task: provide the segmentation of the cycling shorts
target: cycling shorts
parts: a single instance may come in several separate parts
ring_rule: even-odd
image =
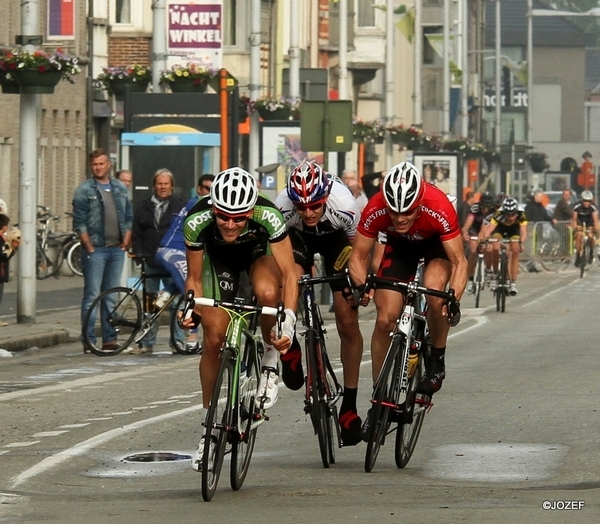
[[[204,297],[231,302],[237,297],[251,298],[252,294],[247,276],[249,273],[254,262],[263,256],[270,254],[266,245],[258,245],[249,255],[247,259],[232,259],[228,262],[216,257],[212,257],[205,252],[203,260],[203,293]]]
[[[295,228],[290,228],[289,233],[293,249],[294,259],[296,263],[302,267],[304,274],[310,274],[314,263],[314,257],[316,253],[320,254],[322,258],[325,274],[329,276],[341,272],[347,264],[348,259],[352,248],[349,239],[343,230],[337,230],[333,232],[321,235],[317,235],[306,233]],[[348,286],[343,282],[335,282],[330,284],[332,291],[341,291]]]
[[[516,223],[511,225],[507,225],[499,223],[494,230],[491,236],[493,238],[516,239],[520,239],[520,224]]]
[[[420,259],[423,258],[425,266],[433,259],[448,259],[441,240],[438,235],[425,240],[416,242],[401,238],[397,238],[388,236],[387,242],[377,275],[384,278],[386,277],[407,282],[414,278]],[[392,285],[388,286],[384,284],[378,283],[377,289],[395,289]]]

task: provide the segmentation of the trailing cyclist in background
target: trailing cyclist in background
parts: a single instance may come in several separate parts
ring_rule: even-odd
[[[339,178],[327,173],[316,163],[304,162],[290,173],[286,189],[279,194],[275,202],[285,218],[293,248],[298,278],[304,274],[312,274],[315,254],[320,253],[327,276],[343,272],[350,254],[360,213],[354,196]],[[344,393],[339,415],[343,445],[356,445],[361,439],[360,432],[361,420],[357,412],[356,400],[363,346],[363,341],[358,322],[358,307],[350,304],[344,296],[344,289],[348,285],[342,281],[331,282],[337,331],[340,338],[344,381]],[[296,390],[302,387],[304,380],[301,364],[301,349],[296,337],[288,354],[281,356],[283,381],[291,389]]]
[[[527,219],[525,213],[519,210],[517,201],[513,198],[507,197],[503,202],[499,210],[494,213],[489,220],[489,223],[484,226],[483,235],[483,241],[492,238],[514,240],[509,245],[509,264],[508,271],[510,280],[509,287],[509,293],[513,296],[517,294],[517,288],[516,284],[519,268],[519,258],[525,242],[527,238]],[[492,244],[492,262],[494,274],[497,275],[498,270],[500,242],[496,242]],[[497,284],[497,277],[493,276],[490,285],[491,291],[495,291]],[[514,241],[519,239],[519,243]]]
[[[579,267],[581,263],[581,254],[583,250],[583,228],[586,227],[586,240],[591,247],[588,255],[589,259],[584,261],[584,263],[590,265],[593,261],[595,241],[595,236],[599,230],[598,215],[598,210],[596,206],[593,202],[593,194],[587,190],[582,192],[580,201],[573,207],[572,224],[573,229],[575,232],[575,240],[576,254],[575,267]]]
[[[201,198],[190,211],[184,223],[184,233],[187,255],[187,271],[186,288],[193,291],[195,297],[213,298],[231,302],[238,296],[241,274],[247,271],[257,302],[262,305],[274,307],[281,300],[286,308],[281,336],[271,333],[276,321],[273,317],[262,316],[260,322],[265,348],[259,392],[256,402],[264,409],[270,408],[277,400],[278,388],[277,351],[284,353],[290,349],[295,329],[298,288],[292,248],[283,216],[271,201],[259,195],[256,180],[242,168],[231,168],[217,174],[211,186],[209,198]],[[199,367],[204,407],[208,409],[220,363],[220,353],[230,319],[226,312],[218,308],[198,306],[196,310],[197,315],[183,321],[182,326],[187,329],[196,327],[201,320],[203,331],[203,352]],[[205,443],[203,436],[192,459],[192,468],[199,470]]]
[[[477,258],[479,243],[476,237],[479,237],[482,225],[487,217],[496,211],[496,198],[491,192],[486,192],[481,195],[480,200],[471,206],[461,230],[464,240],[468,245],[468,279],[466,291],[469,295],[475,293],[474,276],[475,265]],[[486,257],[486,273],[491,273],[491,261],[490,256]]]
[[[445,290],[448,284],[455,290],[456,304],[456,314],[449,310],[448,304],[442,298],[427,296],[429,310],[427,320],[431,343],[431,355],[425,363],[425,375],[418,386],[419,390],[431,396],[441,388],[445,375],[445,357],[447,336],[451,325],[456,325],[460,319],[458,303],[464,291],[467,278],[467,263],[456,211],[444,192],[433,185],[425,182],[415,166],[408,162],[402,162],[390,169],[382,183],[382,190],[371,199],[362,214],[349,264],[350,273],[353,283],[360,289],[362,305],[367,305],[374,293],[365,288],[371,253],[379,232],[387,232],[387,241],[381,263],[377,272],[378,276],[398,279],[407,282],[414,278],[420,259],[424,257],[423,286],[437,290]],[[377,381],[389,345],[390,337],[404,302],[404,296],[393,287],[378,283],[374,296],[377,314],[371,345],[373,376],[373,383]],[[369,413],[363,426],[363,439],[369,432]]]

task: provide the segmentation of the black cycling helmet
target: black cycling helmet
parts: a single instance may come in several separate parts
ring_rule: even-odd
[[[496,203],[496,198],[491,192],[487,191],[482,194],[479,202],[482,207],[488,208],[492,208]]]

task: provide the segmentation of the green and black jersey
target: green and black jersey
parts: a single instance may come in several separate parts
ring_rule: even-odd
[[[244,229],[234,242],[224,242],[216,225],[210,198],[200,199],[189,212],[184,222],[184,237],[187,249],[198,251],[205,250],[210,258],[215,258],[225,263],[232,268],[246,266],[249,260],[253,258],[257,250],[266,250],[267,244],[276,243],[284,239],[288,234],[286,224],[281,213],[272,202],[263,196],[259,196],[253,212]]]

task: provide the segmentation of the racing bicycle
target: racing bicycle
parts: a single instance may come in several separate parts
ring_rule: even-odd
[[[580,242],[581,246],[576,254],[579,261],[580,278],[583,277],[585,270],[592,266],[594,261],[594,255],[595,241],[593,237],[588,236],[588,232],[586,224],[581,225],[583,226],[578,226],[576,234],[580,235]]]
[[[381,283],[391,285],[405,295],[403,308],[391,334],[391,341],[382,367],[374,387],[368,418],[367,447],[364,466],[366,472],[371,472],[387,435],[396,430],[395,447],[395,461],[398,468],[404,468],[412,457],[423,423],[425,415],[432,406],[431,397],[418,391],[418,385],[425,375],[425,363],[430,357],[426,320],[427,310],[426,295],[444,299],[454,314],[459,314],[459,305],[452,289],[446,292],[420,286],[418,276],[408,283],[372,275],[369,280],[372,286]]]
[[[316,277],[306,274],[299,279],[304,331],[300,334],[305,337],[305,352],[307,374],[305,384],[305,413],[309,415],[318,441],[323,466],[327,468],[335,462],[335,450],[342,447],[338,414],[337,403],[343,394],[343,389],[336,377],[327,353],[325,339],[326,332],[319,307],[316,301],[314,286],[318,284],[324,284],[347,279],[347,275],[339,274],[328,276]]]
[[[205,430],[204,439],[205,443],[201,461],[202,483],[202,496],[205,501],[210,501],[215,493],[226,453],[231,453],[230,482],[232,490],[239,490],[242,486],[249,468],[258,427],[269,419],[263,406],[264,400],[257,405],[261,371],[261,361],[264,350],[263,344],[256,332],[259,314],[273,315],[278,318],[278,331],[281,332],[281,321],[284,316],[282,304],[278,308],[246,303],[244,298],[237,298],[232,302],[206,298],[194,298],[193,291],[189,290],[186,299],[185,308],[182,315],[184,318],[193,311],[193,304],[220,308],[226,312],[230,318],[224,343],[219,356],[219,368],[209,406],[203,424]]]

